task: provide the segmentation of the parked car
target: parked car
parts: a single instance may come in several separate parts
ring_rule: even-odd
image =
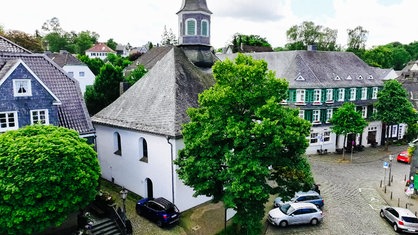
[[[400,152],[397,156],[397,161],[399,162],[403,162],[409,164],[411,160],[411,156],[410,158],[408,151],[404,151]]]
[[[136,210],[137,214],[145,217],[152,221],[156,222],[159,227],[163,227],[167,225],[170,225],[179,221],[180,217],[180,212],[176,206],[172,203],[163,197],[157,198],[145,198],[138,201],[136,205]]]
[[[305,192],[299,192],[295,193],[295,196],[287,202],[282,201],[282,199],[281,197],[277,197],[274,202],[274,206],[277,207],[286,203],[293,202],[293,203],[306,202],[312,203],[316,205],[317,207],[321,209],[324,205],[324,200],[320,194],[319,193],[312,190]]]
[[[403,208],[397,207],[393,207],[387,206],[389,207],[385,207],[380,210],[380,215],[381,217],[386,219],[393,227],[394,231],[398,232],[402,231],[409,232],[418,233],[418,219],[410,210]]]
[[[277,208],[270,210],[268,220],[271,224],[282,227],[285,227],[289,225],[304,224],[309,224],[316,225],[322,221],[323,217],[323,212],[315,205],[311,203],[306,203],[302,202],[300,203],[287,203],[283,204]]]

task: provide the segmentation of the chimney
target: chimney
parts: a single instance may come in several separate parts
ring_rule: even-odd
[[[308,45],[307,47],[307,51],[316,51],[317,50],[317,46],[315,45]]]

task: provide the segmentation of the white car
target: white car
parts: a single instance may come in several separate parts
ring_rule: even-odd
[[[302,224],[308,224],[317,225],[322,221],[323,217],[323,213],[315,204],[309,203],[300,202],[298,203],[289,203],[283,204],[278,207],[274,209],[270,210],[268,218],[269,222],[274,225],[282,227],[285,227],[289,225]]]
[[[398,207],[393,207],[387,206],[389,207],[385,207],[380,210],[380,216],[383,218],[387,219],[388,222],[392,225],[395,232],[399,232],[401,231],[413,233],[418,233],[418,219],[415,215],[414,213],[407,209]]]

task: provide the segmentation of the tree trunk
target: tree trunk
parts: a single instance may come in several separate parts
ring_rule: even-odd
[[[345,160],[345,150],[346,140],[347,134],[344,135],[343,148],[343,160]]]

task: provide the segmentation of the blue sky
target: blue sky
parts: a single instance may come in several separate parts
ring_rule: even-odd
[[[418,0],[225,0],[207,0],[208,7],[212,11],[211,44],[216,48],[222,47],[227,44],[235,33],[258,35],[267,39],[273,47],[283,46],[287,43],[286,36],[286,31],[294,25],[299,25],[304,21],[311,21],[318,25],[338,30],[338,36],[337,43],[344,47],[347,42],[347,30],[360,26],[369,31],[367,43],[367,48],[396,41],[406,44],[418,40],[418,27],[416,27],[416,10],[418,6]],[[73,31],[78,32],[87,30],[96,32],[101,36],[99,41],[105,41],[110,38],[122,44],[129,43],[134,46],[140,46],[149,41],[159,43],[165,26],[178,36],[177,13],[183,0],[125,0],[118,4],[114,1],[98,0],[73,0],[64,5],[53,0],[15,0],[2,2],[2,11],[0,15],[0,23],[6,30],[11,29],[18,30],[33,34],[36,29],[41,29],[42,24],[53,17],[57,17],[65,31]],[[15,9],[4,11],[3,9]]]

